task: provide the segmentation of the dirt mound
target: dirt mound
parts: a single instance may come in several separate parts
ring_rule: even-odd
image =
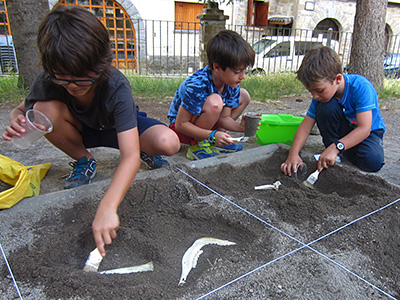
[[[399,198],[400,189],[375,176],[365,175],[346,167],[335,166],[321,173],[314,189],[310,189],[294,179],[283,175],[278,167],[287,155],[287,150],[280,150],[271,157],[245,167],[234,167],[228,164],[222,164],[216,168],[194,169],[170,167],[169,175],[165,178],[134,182],[119,210],[121,227],[113,244],[107,248],[107,254],[100,266],[99,271],[142,264],[153,261],[155,271],[123,275],[102,275],[82,271],[89,252],[95,248],[90,225],[100,199],[88,197],[71,209],[49,211],[31,229],[38,238],[30,245],[15,251],[8,257],[15,276],[19,281],[32,286],[42,287],[47,299],[190,299],[197,298],[247,273],[251,274],[211,295],[209,299],[339,299],[381,299],[383,294],[370,285],[379,287],[396,298],[400,297],[398,286],[400,279],[399,246],[400,226],[398,221],[399,209],[397,204],[369,216],[363,217]],[[208,245],[203,248],[196,267],[189,273],[186,283],[178,288],[182,256],[195,240],[202,237],[212,237],[236,242],[233,246]],[[254,191],[254,186],[274,183],[278,179],[282,184],[278,190]],[[369,283],[363,282],[330,260],[357,274]],[[309,173],[315,169],[316,162],[307,160]],[[331,232],[361,217],[362,219],[336,232]],[[8,273],[5,267],[1,270],[1,277],[6,278]]]

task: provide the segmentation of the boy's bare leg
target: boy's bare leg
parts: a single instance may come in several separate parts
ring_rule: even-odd
[[[196,116],[192,119],[192,123],[201,128],[206,129],[212,129],[217,122],[219,118],[223,108],[223,104],[222,99],[218,94],[212,94],[207,97],[202,109],[201,116]]]
[[[34,108],[44,113],[50,119],[53,124],[53,131],[45,136],[53,145],[65,153],[73,159],[78,160],[85,156],[89,159],[94,158],[87,150],[83,143],[82,137],[80,132],[81,128],[81,123],[73,117],[64,103],[54,100],[50,100],[48,101],[39,101],[35,103]]]
[[[149,154],[154,155],[160,155],[171,156],[175,154],[179,151],[180,147],[180,142],[178,137],[175,132],[170,129],[164,125],[161,124],[152,126],[146,130],[141,134],[139,138],[140,142],[140,150]]]

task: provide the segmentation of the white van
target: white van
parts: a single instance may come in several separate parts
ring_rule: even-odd
[[[317,46],[327,45],[327,39],[325,38],[285,36],[266,36],[252,45],[255,52],[255,62],[250,71],[251,74],[264,74],[278,72],[295,72],[300,66],[305,54],[311,49]],[[330,47],[339,53],[339,42],[335,40],[331,40]]]

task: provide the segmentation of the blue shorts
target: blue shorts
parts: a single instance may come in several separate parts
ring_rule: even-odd
[[[82,137],[83,141],[86,148],[105,147],[109,147],[119,149],[118,144],[117,134],[115,128],[106,130],[95,130],[83,124]],[[155,125],[167,125],[155,119],[148,118],[146,112],[138,112],[137,117],[137,122],[138,126],[139,136],[145,131],[149,128]]]

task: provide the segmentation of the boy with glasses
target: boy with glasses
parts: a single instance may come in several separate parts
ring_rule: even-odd
[[[101,254],[105,255],[104,244],[109,244],[116,235],[119,224],[117,209],[131,185],[140,166],[140,157],[146,161],[153,169],[169,165],[160,155],[173,155],[179,151],[180,145],[177,135],[163,123],[147,117],[145,112],[139,112],[134,102],[129,81],[122,73],[112,66],[112,53],[110,45],[109,33],[97,17],[87,10],[77,7],[64,7],[60,6],[51,11],[40,24],[37,41],[44,71],[35,80],[25,101],[10,113],[10,124],[2,136],[4,140],[11,141],[13,136],[20,136],[24,130],[21,124],[25,122],[25,111],[33,108],[46,114],[52,122],[54,129],[45,136],[51,143],[77,161],[70,163],[73,168],[65,182],[65,188],[71,188],[90,183],[96,175],[96,162],[88,148],[103,146],[117,148],[120,152],[120,162],[108,189],[99,205],[93,224],[93,231],[96,244]]]

